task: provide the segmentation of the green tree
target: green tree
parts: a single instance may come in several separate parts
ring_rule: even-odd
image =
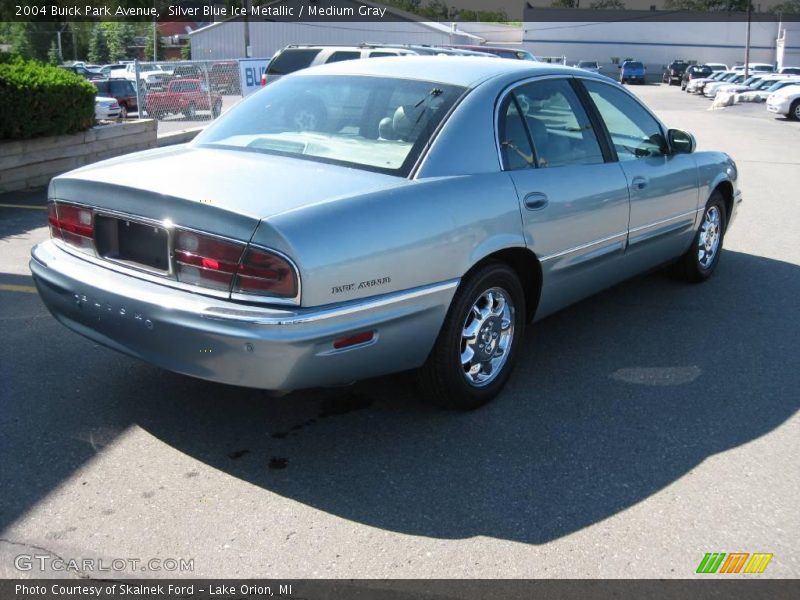
[[[90,63],[94,63],[103,64],[109,62],[109,50],[104,25],[98,23],[92,27],[87,57]]]
[[[624,3],[620,0],[597,0],[590,3],[589,7],[593,9],[602,9],[606,10],[610,9],[621,10],[626,8]]]
[[[62,63],[61,58],[58,51],[57,45],[55,41],[53,41],[49,49],[47,57],[47,62],[52,65],[58,65]]]
[[[553,0],[551,3],[551,7],[562,8],[577,8],[578,0]]]
[[[748,0],[666,0],[665,7],[670,10],[681,10],[699,12],[743,12],[747,10]]]
[[[153,56],[153,47],[154,43],[153,39],[154,33],[152,25],[147,28],[147,32],[144,50],[144,57],[146,61],[163,60],[164,58],[164,52],[161,37],[156,30],[156,57]]]
[[[181,46],[181,58],[184,60],[191,60],[191,44],[188,43]]]
[[[129,47],[133,45],[135,34],[134,28],[130,23],[120,22],[106,22],[101,25],[105,34],[108,50],[108,57],[110,62],[116,62],[128,58],[129,54]]]
[[[788,14],[800,14],[800,0],[788,0],[780,4],[774,6],[770,8],[772,12]]]

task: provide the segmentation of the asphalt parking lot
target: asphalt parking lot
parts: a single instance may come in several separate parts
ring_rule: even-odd
[[[700,148],[726,150],[738,163],[744,202],[714,278],[700,287],[681,284],[658,272],[637,278],[554,315],[530,329],[518,367],[504,393],[491,406],[466,414],[444,413],[421,404],[408,377],[402,375],[362,382],[352,387],[306,391],[272,399],[257,391],[216,385],[163,371],[86,341],[55,322],[33,292],[26,261],[31,245],[47,237],[42,193],[5,195],[0,198],[0,492],[0,578],[39,575],[14,568],[16,556],[35,554],[84,559],[193,559],[192,572],[124,570],[116,576],[287,577],[623,577],[690,578],[706,552],[767,552],[775,555],[762,577],[800,577],[800,393],[799,247],[800,125],[767,114],[762,103],[708,111],[711,102],[662,85],[632,88],[670,125],[695,132]]]

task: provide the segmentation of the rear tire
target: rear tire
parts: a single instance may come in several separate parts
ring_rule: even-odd
[[[491,262],[477,269],[462,281],[452,301],[441,330],[426,363],[417,371],[417,382],[423,394],[431,403],[446,409],[471,410],[486,404],[499,393],[507,381],[513,368],[522,339],[525,322],[525,296],[519,278],[509,266],[498,262]]]
[[[719,263],[727,222],[727,217],[724,199],[720,191],[714,190],[706,206],[700,227],[689,249],[674,265],[674,272],[679,278],[692,283],[700,283],[710,278]]]

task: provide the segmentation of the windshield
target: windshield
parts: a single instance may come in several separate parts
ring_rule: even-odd
[[[247,99],[228,112],[196,138],[196,145],[233,148],[351,166],[401,176],[407,176],[434,131],[456,101],[464,93],[465,88],[424,81],[366,76],[301,76],[283,77]]]
[[[623,68],[628,69],[643,69],[643,64],[640,62],[627,62],[623,64]]]

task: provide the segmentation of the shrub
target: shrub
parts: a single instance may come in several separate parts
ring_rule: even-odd
[[[26,139],[35,137],[73,133],[87,129],[94,124],[94,100],[97,90],[82,77],[64,69],[34,61],[7,55],[0,55],[0,139]]]

